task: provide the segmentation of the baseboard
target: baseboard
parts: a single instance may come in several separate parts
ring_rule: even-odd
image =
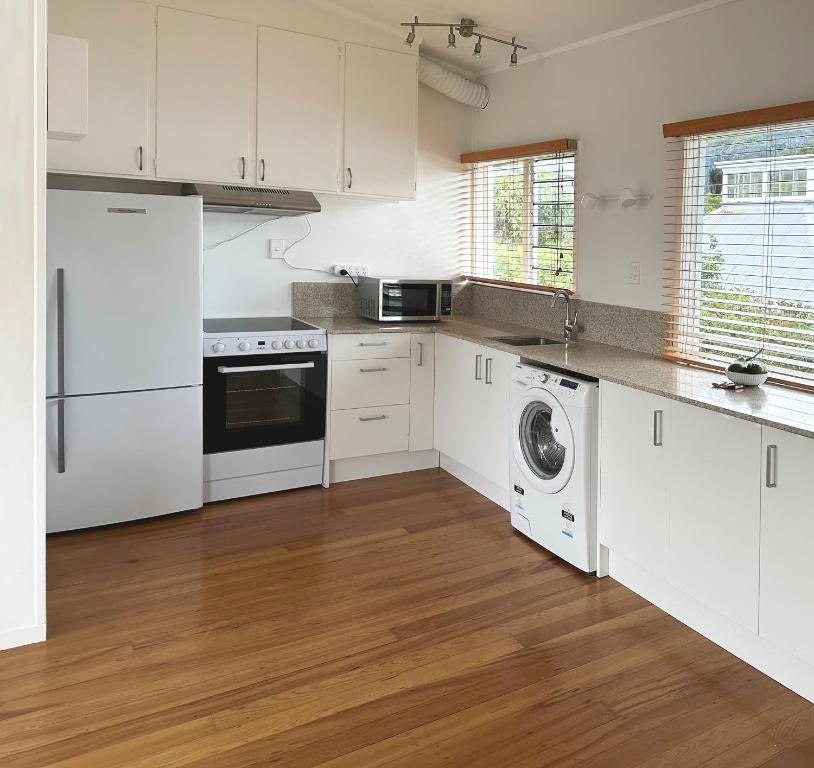
[[[46,639],[46,624],[39,624],[31,626],[18,628],[0,633],[0,651],[30,644],[42,642]]]
[[[413,452],[397,452],[368,456],[334,460],[330,462],[330,482],[341,482],[398,473],[434,468],[439,466],[439,453],[433,449]]]
[[[440,457],[440,467],[479,493],[508,511],[510,503],[509,482],[507,477],[506,487],[501,487],[464,465],[442,453]]]
[[[724,617],[673,586],[611,550],[609,561],[610,576],[697,632],[806,699],[814,703],[814,668],[740,625]]]

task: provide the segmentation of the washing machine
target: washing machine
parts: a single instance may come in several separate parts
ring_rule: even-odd
[[[551,552],[586,572],[596,571],[596,518],[598,463],[598,380],[540,367],[523,361],[514,368],[511,387],[510,424],[511,465],[510,514],[513,527]]]

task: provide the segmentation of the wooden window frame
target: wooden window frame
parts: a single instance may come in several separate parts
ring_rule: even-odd
[[[461,154],[459,159],[462,165],[503,160],[521,160],[547,154],[554,155],[561,152],[577,152],[577,140],[562,138],[531,143],[470,152]],[[545,285],[539,285],[529,282],[520,282],[488,278],[470,274],[463,274],[463,279],[476,283],[514,289],[551,294],[559,290],[565,291],[570,295],[574,295],[576,290]],[[576,213],[577,203],[575,190],[574,210],[574,245],[573,258],[574,272],[572,284],[576,282]],[[524,241],[530,241],[529,224],[531,211],[525,210],[524,215]],[[526,258],[523,266],[524,278],[531,280],[529,270],[530,266]],[[527,209],[531,204],[528,195],[523,203]],[[529,164],[524,164],[524,174],[530,174]],[[474,189],[474,175],[470,182],[470,192]],[[574,181],[576,188],[576,177]]]

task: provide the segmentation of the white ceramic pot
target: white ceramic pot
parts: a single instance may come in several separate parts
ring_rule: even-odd
[[[732,372],[727,369],[726,374],[729,380],[737,384],[741,384],[745,386],[758,386],[763,384],[767,380],[769,373],[752,374]]]

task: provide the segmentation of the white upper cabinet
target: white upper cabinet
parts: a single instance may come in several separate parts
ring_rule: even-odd
[[[812,501],[812,469],[814,465],[814,439],[763,426],[763,471],[760,570],[760,612],[759,635],[814,666],[814,592],[811,585],[811,553],[814,540],[814,505]]]
[[[344,189],[352,193],[407,199],[413,199],[416,194],[417,95],[417,56],[349,43],[346,47],[345,78],[345,116]]]
[[[52,67],[59,69],[64,65],[56,59],[49,63],[49,112],[66,99],[86,98],[87,133],[84,137],[71,139],[49,138],[47,149],[48,170],[127,176],[150,175],[151,139],[155,75],[155,8],[147,4],[125,0],[49,0],[49,32],[87,41],[87,83],[79,89],[65,81],[66,71],[51,71]],[[76,105],[75,114],[81,113],[82,105]]]
[[[341,113],[340,108],[340,44],[335,40],[261,26],[258,30],[257,135],[257,158],[256,181],[260,185],[320,191],[337,191],[340,166]]]
[[[156,176],[167,179],[207,181],[229,183],[254,183],[254,136],[256,77],[256,26],[246,23],[160,7],[158,11],[157,50],[157,83]]]

